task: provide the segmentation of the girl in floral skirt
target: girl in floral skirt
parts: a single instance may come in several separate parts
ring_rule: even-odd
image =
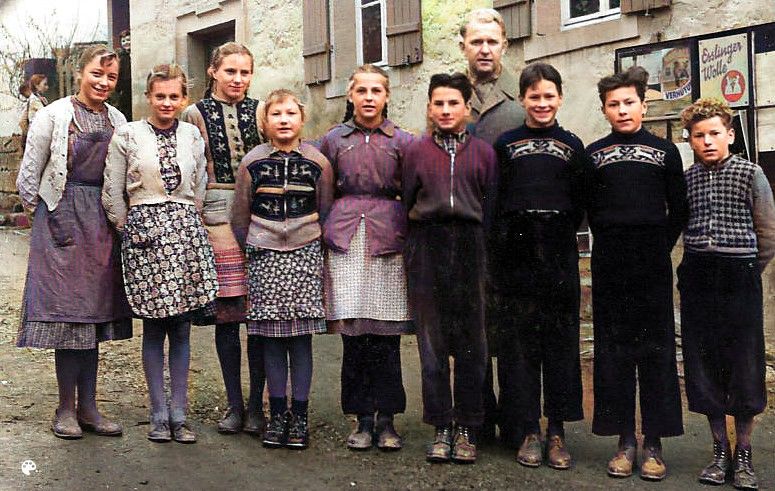
[[[306,448],[308,443],[307,406],[312,373],[312,334],[326,332],[322,290],[321,220],[327,213],[333,198],[333,174],[329,161],[311,145],[301,142],[299,137],[304,123],[304,108],[292,92],[282,89],[271,92],[262,113],[262,126],[270,141],[255,148],[246,155],[238,169],[231,225],[238,242],[245,248],[248,264],[248,334],[263,336],[266,379],[269,392],[271,417],[262,442],[268,447]],[[288,411],[286,392],[289,360],[291,369],[292,393],[291,411]]]
[[[151,430],[147,435],[151,441],[164,442],[173,439],[182,443],[195,443],[196,436],[186,423],[190,322],[190,315],[214,300],[218,287],[213,253],[200,214],[207,179],[203,139],[195,126],[175,119],[187,99],[186,74],[175,64],[156,66],[148,77],[146,93],[151,111],[150,118],[125,125],[112,139],[106,164],[103,204],[110,220],[123,234],[122,252],[128,300],[136,316],[143,318],[143,364],[151,402]],[[169,362],[171,390],[170,407],[165,402],[163,367],[165,337],[169,337]]]

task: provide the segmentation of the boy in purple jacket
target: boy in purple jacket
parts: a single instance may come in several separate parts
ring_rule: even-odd
[[[414,311],[422,373],[423,421],[436,427],[435,439],[426,452],[427,461],[473,463],[476,459],[475,428],[483,423],[482,385],[484,380],[487,352],[484,317],[485,273],[486,258],[485,234],[497,190],[497,161],[492,146],[468,134],[466,124],[470,111],[471,85],[465,74],[436,74],[430,79],[428,113],[432,131],[412,144],[407,150],[403,172],[403,200],[409,212],[409,234],[405,252],[409,299]],[[449,356],[455,357],[454,400],[450,385]]]

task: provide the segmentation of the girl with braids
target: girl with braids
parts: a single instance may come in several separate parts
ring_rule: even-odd
[[[260,102],[247,96],[253,72],[253,56],[247,47],[230,41],[218,47],[213,51],[208,70],[208,87],[204,98],[184,111],[180,120],[192,123],[198,127],[204,139],[208,178],[203,211],[203,217],[215,255],[219,289],[213,312],[205,319],[194,319],[197,324],[215,323],[215,343],[222,371],[228,403],[225,415],[218,425],[218,431],[227,435],[243,431],[260,435],[264,426],[262,399],[264,382],[262,337],[247,335],[247,350],[250,379],[250,390],[246,412],[243,397],[241,379],[241,348],[239,324],[245,321],[247,285],[244,256],[235,239],[229,223],[237,169],[242,158],[254,147],[263,142],[259,120]]]
[[[81,438],[83,430],[102,435],[121,435],[122,427],[102,416],[96,407],[96,389],[99,341],[131,338],[131,312],[124,292],[118,239],[107,220],[100,199],[106,155],[113,131],[126,123],[124,116],[106,102],[118,79],[119,64],[115,54],[102,44],[84,49],[78,64],[78,94],[60,99],[40,110],[30,128],[27,145],[16,185],[25,208],[35,214],[30,243],[29,264],[17,343],[19,347],[53,348],[59,392],[59,404],[51,429],[57,437],[70,439]]]
[[[269,94],[262,115],[263,126],[270,141],[255,148],[245,156],[238,170],[231,226],[238,241],[246,250],[248,261],[249,291],[248,334],[264,336],[264,355],[271,416],[262,443],[269,448],[285,447],[301,449],[308,446],[307,407],[312,374],[312,334],[326,332],[323,304],[323,260],[320,241],[321,231],[320,223],[326,216],[333,198],[333,174],[329,161],[311,145],[300,141],[305,115],[303,106],[292,92],[281,88]],[[290,364],[292,399],[289,412],[286,391]]]
[[[406,211],[399,198],[401,191],[401,164],[405,150],[413,138],[385,117],[390,92],[388,75],[381,69],[369,64],[358,67],[349,79],[348,106],[352,105],[351,117],[331,130],[322,140],[320,150],[331,161],[336,177],[336,200],[325,224],[324,239],[328,249],[326,256],[326,302],[329,331],[342,334],[343,356],[341,375],[341,402],[344,413],[358,415],[358,425],[347,440],[348,449],[367,450],[374,444],[382,450],[399,450],[403,444],[393,425],[393,415],[405,411],[406,399],[401,375],[400,336],[413,331],[407,304],[406,279],[401,252],[406,234]]]
[[[147,79],[146,96],[152,113],[147,119],[130,123],[117,131],[112,140],[105,169],[105,184],[102,195],[108,218],[123,235],[122,249],[125,281],[129,301],[135,315],[143,319],[143,364],[151,402],[151,431],[147,434],[150,441],[165,442],[173,438],[180,443],[195,443],[196,436],[186,422],[189,357],[190,314],[216,299],[217,283],[213,253],[200,214],[207,179],[203,140],[197,128],[176,118],[185,103],[187,90],[185,74],[179,66],[163,64],[155,67]],[[166,406],[164,384],[164,338],[169,337],[169,367],[171,386],[170,409]]]

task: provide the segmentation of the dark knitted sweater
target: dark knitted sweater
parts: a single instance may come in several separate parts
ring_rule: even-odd
[[[495,148],[499,163],[499,187],[496,216],[529,210],[540,211],[556,211],[570,213],[577,228],[581,224],[585,203],[585,179],[590,167],[583,144],[578,137],[556,124],[548,128],[533,128],[523,125],[501,135],[495,143]]]
[[[587,151],[592,161],[592,183],[588,211],[589,219],[593,233],[612,228],[637,228],[653,226],[665,227],[672,248],[688,220],[687,191],[680,154],[672,142],[655,136],[642,128],[634,134],[612,133],[588,146]]]

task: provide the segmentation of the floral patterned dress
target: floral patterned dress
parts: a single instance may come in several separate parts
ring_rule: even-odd
[[[127,217],[122,246],[125,283],[129,302],[135,315],[145,318],[162,318],[195,312],[215,300],[218,287],[214,255],[201,218],[194,205],[171,202],[156,204],[145,204],[130,207]],[[164,130],[153,127],[156,134],[159,157],[159,167],[165,189],[169,194],[181,184],[181,171],[176,160],[176,122],[172,128]]]

